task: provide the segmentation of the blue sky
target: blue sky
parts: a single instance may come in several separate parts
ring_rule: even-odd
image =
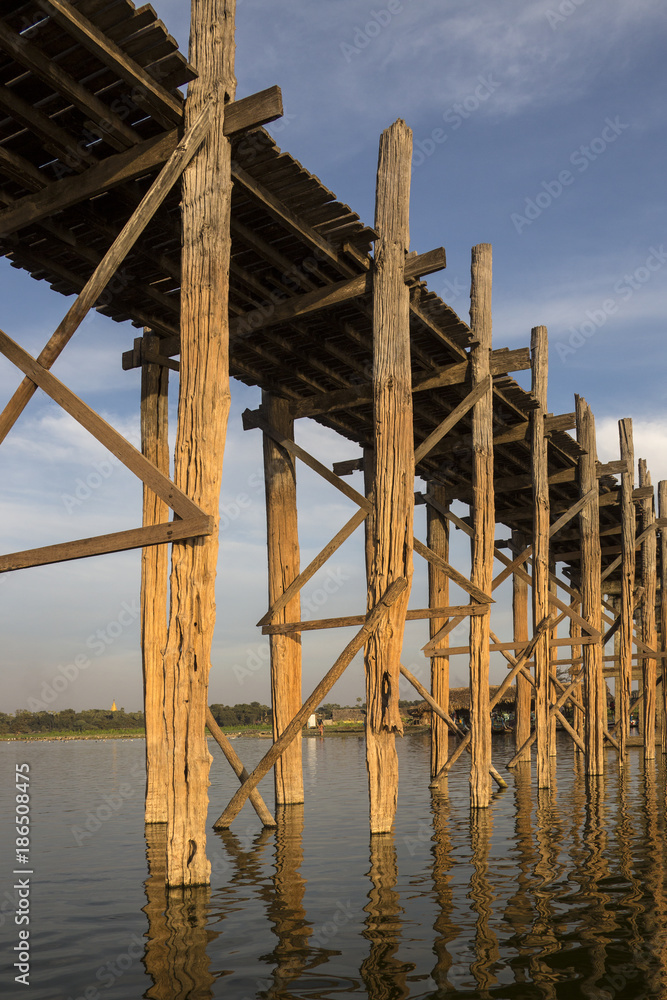
[[[597,418],[600,458],[618,458],[617,419],[633,416],[637,457],[647,457],[654,481],[667,477],[664,441],[667,418],[663,337],[667,279],[664,177],[665,11],[656,0],[564,0],[557,2],[394,0],[388,4],[327,0],[311,3],[241,0],[238,5],[237,68],[239,97],[277,83],[283,90],[286,117],[271,128],[276,140],[372,225],[378,134],[397,117],[404,117],[415,135],[410,239],[415,250],[446,246],[449,265],[429,285],[467,319],[470,246],[489,241],[494,247],[494,346],[527,346],[532,325],[547,324],[551,341],[550,411],[571,411],[574,391],[587,397]],[[118,704],[132,710],[141,706],[141,672],[138,645],[139,554],[121,554],[0,576],[5,684],[0,708],[9,712],[46,699],[53,710]],[[40,393],[2,447],[2,547],[7,551],[137,526],[141,522],[140,489],[132,477]],[[210,701],[269,700],[267,645],[253,625],[267,609],[261,435],[241,430],[240,412],[258,402],[258,392],[235,384],[224,472],[218,611]],[[53,371],[137,443],[139,374],[121,372],[120,353],[130,347],[136,331],[92,314]],[[70,302],[0,260],[0,327],[36,355]],[[360,613],[365,605],[361,540],[354,537],[304,591],[307,618]],[[350,505],[306,469],[299,467],[300,527],[304,565],[353,511]],[[304,695],[334,661],[350,633],[334,630],[304,635]],[[326,463],[357,455],[353,446],[311,423],[301,422],[297,439]],[[179,0],[154,0],[154,6],[184,49],[187,45],[189,5]],[[428,665],[419,651],[427,637],[423,623],[406,632],[405,660],[425,678]],[[361,663],[356,660],[331,699],[351,703],[364,690]],[[416,562],[412,607],[426,604],[425,566]],[[18,383],[17,373],[1,361],[0,390],[3,404]],[[500,595],[493,628],[508,637],[507,589]],[[465,657],[452,659],[452,683],[466,683]],[[465,571],[468,545],[453,539],[453,561]],[[421,510],[416,534],[425,535]],[[494,660],[494,677],[505,672]]]

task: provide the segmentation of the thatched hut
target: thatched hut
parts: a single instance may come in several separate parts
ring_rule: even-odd
[[[455,721],[468,724],[470,711],[470,687],[460,687],[450,689],[449,696],[449,713]],[[431,725],[431,708],[425,701],[408,710],[414,723],[420,725]],[[515,707],[516,695],[516,689],[514,685],[509,687],[496,707],[498,713],[512,713]],[[490,686],[489,695],[492,699],[500,686]]]

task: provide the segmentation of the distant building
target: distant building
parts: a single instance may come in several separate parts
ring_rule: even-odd
[[[111,711],[113,712],[117,711],[117,707],[115,701],[115,699],[112,704]]]
[[[332,709],[332,720],[334,723],[339,722],[365,722],[365,710],[354,708],[344,708],[340,709]]]

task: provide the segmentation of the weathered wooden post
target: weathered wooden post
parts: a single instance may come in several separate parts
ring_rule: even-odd
[[[642,641],[654,651],[657,647],[655,614],[657,573],[657,544],[655,528],[655,511],[654,500],[652,496],[641,501],[642,518],[641,522],[642,532],[649,530],[641,545],[642,583],[644,590],[641,615],[642,619]],[[642,661],[644,733],[643,731],[644,755],[646,759],[655,759],[656,723],[656,659],[651,656],[644,656]],[[646,461],[639,458],[639,487],[651,486],[651,480]]]
[[[550,500],[549,495],[547,441],[544,430],[544,422],[547,408],[548,356],[548,339],[546,327],[538,326],[531,330],[531,392],[538,405],[530,414],[533,497],[533,628],[549,614],[549,556]],[[540,636],[535,651],[535,717],[537,756],[537,787],[550,787],[549,748],[549,694],[550,688],[549,631]]]
[[[449,522],[440,512],[429,504],[427,508],[427,546],[448,562],[449,560]],[[441,653],[431,658],[431,692],[434,699],[445,712],[449,713],[449,657]],[[431,718],[431,778],[435,777],[447,760],[449,730],[446,722],[433,712]],[[449,606],[449,578],[438,565],[428,562],[429,608],[444,607]],[[443,507],[447,507],[446,487],[432,481],[428,487],[429,494]],[[430,638],[432,639],[445,623],[444,619],[430,619]],[[439,650],[449,646],[449,634],[439,643]]]
[[[662,752],[667,754],[667,659],[665,655],[667,651],[667,530],[664,526],[660,530],[660,639],[658,650],[663,654],[660,663],[662,682],[663,723],[662,728]],[[660,518],[667,518],[667,480],[661,480],[658,485],[658,513]]]
[[[549,677],[548,706],[558,701],[558,691],[555,682],[557,675],[557,666],[555,662],[557,658],[558,647],[549,645]],[[555,713],[549,720],[548,753],[550,758],[557,757],[556,730],[556,718]],[[553,597],[557,596],[558,587],[554,579],[550,575],[549,592]],[[555,641],[558,637],[557,626],[549,630],[549,642]],[[550,573],[555,575],[556,567],[556,561],[550,558]]]
[[[141,571],[141,635],[146,741],[146,764],[147,774],[145,812],[145,823],[167,823],[167,757],[164,715],[164,654],[167,641],[168,544],[147,547],[142,550]],[[142,453],[169,477],[170,471],[168,436],[168,385],[169,369],[158,364],[144,362],[142,366],[140,419]],[[144,484],[143,491],[143,526],[167,522],[170,513],[167,505]],[[159,354],[159,338],[145,334],[143,344],[151,353]]]
[[[494,560],[495,514],[493,464],[493,390],[490,384],[488,389],[474,405],[472,413],[472,501],[471,582],[486,593],[491,593]],[[472,808],[488,807],[490,799],[491,727],[489,698],[490,630],[490,614],[470,616],[471,753],[472,757],[470,779]],[[480,244],[472,248],[470,325],[477,342],[471,349],[472,387],[489,378],[492,341],[492,248],[490,244]]]
[[[635,509],[632,497],[634,482],[634,456],[632,419],[619,420],[620,457],[627,463],[627,471],[621,474],[621,542],[622,548],[620,610],[621,620],[619,632],[619,689],[617,696],[619,711],[619,739],[621,764],[625,761],[630,724],[630,703],[633,667],[632,660],[634,591],[635,583],[635,548],[636,526]]]
[[[235,0],[192,0],[190,48],[189,58],[199,75],[189,86],[185,110],[186,127],[195,120],[205,106],[214,106],[209,135],[183,175],[182,206],[183,234],[182,262],[180,383],[174,481],[199,506],[218,521],[223,457],[230,401],[229,382],[229,324],[228,313],[231,195],[231,144],[223,133],[225,103],[234,99]],[[218,543],[217,530],[209,536],[173,543],[172,556],[170,621],[165,662],[165,711],[168,745],[168,803],[167,884],[174,886],[208,884],[211,866],[206,857],[206,823],[210,761],[205,735],[211,645],[215,619],[215,584]]]
[[[296,471],[294,457],[264,433],[263,439],[267,529],[269,608],[280,597],[299,574],[300,566],[297,515]],[[301,678],[301,633],[269,635],[273,730],[274,740],[280,736],[302,705]],[[276,805],[299,803],[304,801],[301,737],[296,737],[276,763],[274,773]],[[262,410],[265,418],[285,439],[294,440],[294,421],[290,414],[288,402],[265,391],[262,395]],[[300,620],[300,597],[297,593],[286,606],[273,617],[273,624]]]
[[[531,730],[531,711],[532,689],[530,683],[523,674],[519,673],[516,678],[515,727],[515,748],[517,753],[529,738]],[[529,641],[528,626],[528,584],[523,573],[513,573],[513,638],[516,643]],[[512,552],[515,554],[523,551],[526,546],[525,535],[515,530],[512,534]],[[531,758],[530,748],[526,748],[516,762],[530,762]],[[520,652],[516,651],[516,657],[520,657]]]
[[[606,724],[607,707],[604,680],[602,672],[602,641],[583,645],[585,728],[585,766],[587,775],[602,774],[604,768],[603,745],[603,729]],[[599,501],[597,495],[580,511],[582,617],[597,630],[601,632],[601,553],[599,529]],[[580,493],[582,497],[592,490],[597,490],[595,422],[590,409],[583,397],[575,396],[577,440],[583,451],[579,458],[578,470]]]
[[[584,740],[584,714],[582,710],[575,705],[573,717],[573,727],[582,744]],[[573,662],[571,670],[571,676],[575,676],[580,673],[581,667],[582,647],[574,644],[571,648],[571,655]],[[571,617],[569,629],[570,637],[575,638],[581,636],[582,630],[580,624]],[[575,686],[573,694],[579,703],[583,704],[583,685],[579,683]],[[577,614],[581,614],[581,603],[577,602],[573,609]],[[581,753],[581,747],[574,741],[574,754]]]
[[[397,806],[398,768],[394,734],[403,732],[399,708],[400,659],[412,571],[414,498],[414,450],[410,348],[409,291],[404,279],[405,256],[409,248],[409,209],[412,145],[412,132],[400,119],[381,135],[377,179],[375,227],[377,233],[373,287],[374,500],[369,530],[372,541],[371,562],[368,575],[368,608],[375,607],[391,582],[404,577],[409,584],[365,646],[365,660],[367,705],[366,736],[370,802],[370,825],[372,833],[390,832]]]

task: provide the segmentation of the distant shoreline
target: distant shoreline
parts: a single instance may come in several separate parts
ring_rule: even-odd
[[[145,739],[145,731],[141,730],[117,731],[84,732],[79,734],[60,731],[42,733],[20,734],[0,734],[0,742],[32,742],[57,741],[127,739]],[[324,734],[328,736],[338,736],[350,733],[355,734],[361,734],[364,730],[364,723],[349,723],[325,727]],[[271,738],[272,734],[269,730],[250,727],[238,729],[230,728],[222,731],[231,738],[253,736],[263,738]],[[411,726],[406,728],[406,733],[428,731],[430,727],[426,726]],[[317,729],[304,729],[303,737],[308,738],[320,736]],[[208,730],[207,737],[213,739]]]

